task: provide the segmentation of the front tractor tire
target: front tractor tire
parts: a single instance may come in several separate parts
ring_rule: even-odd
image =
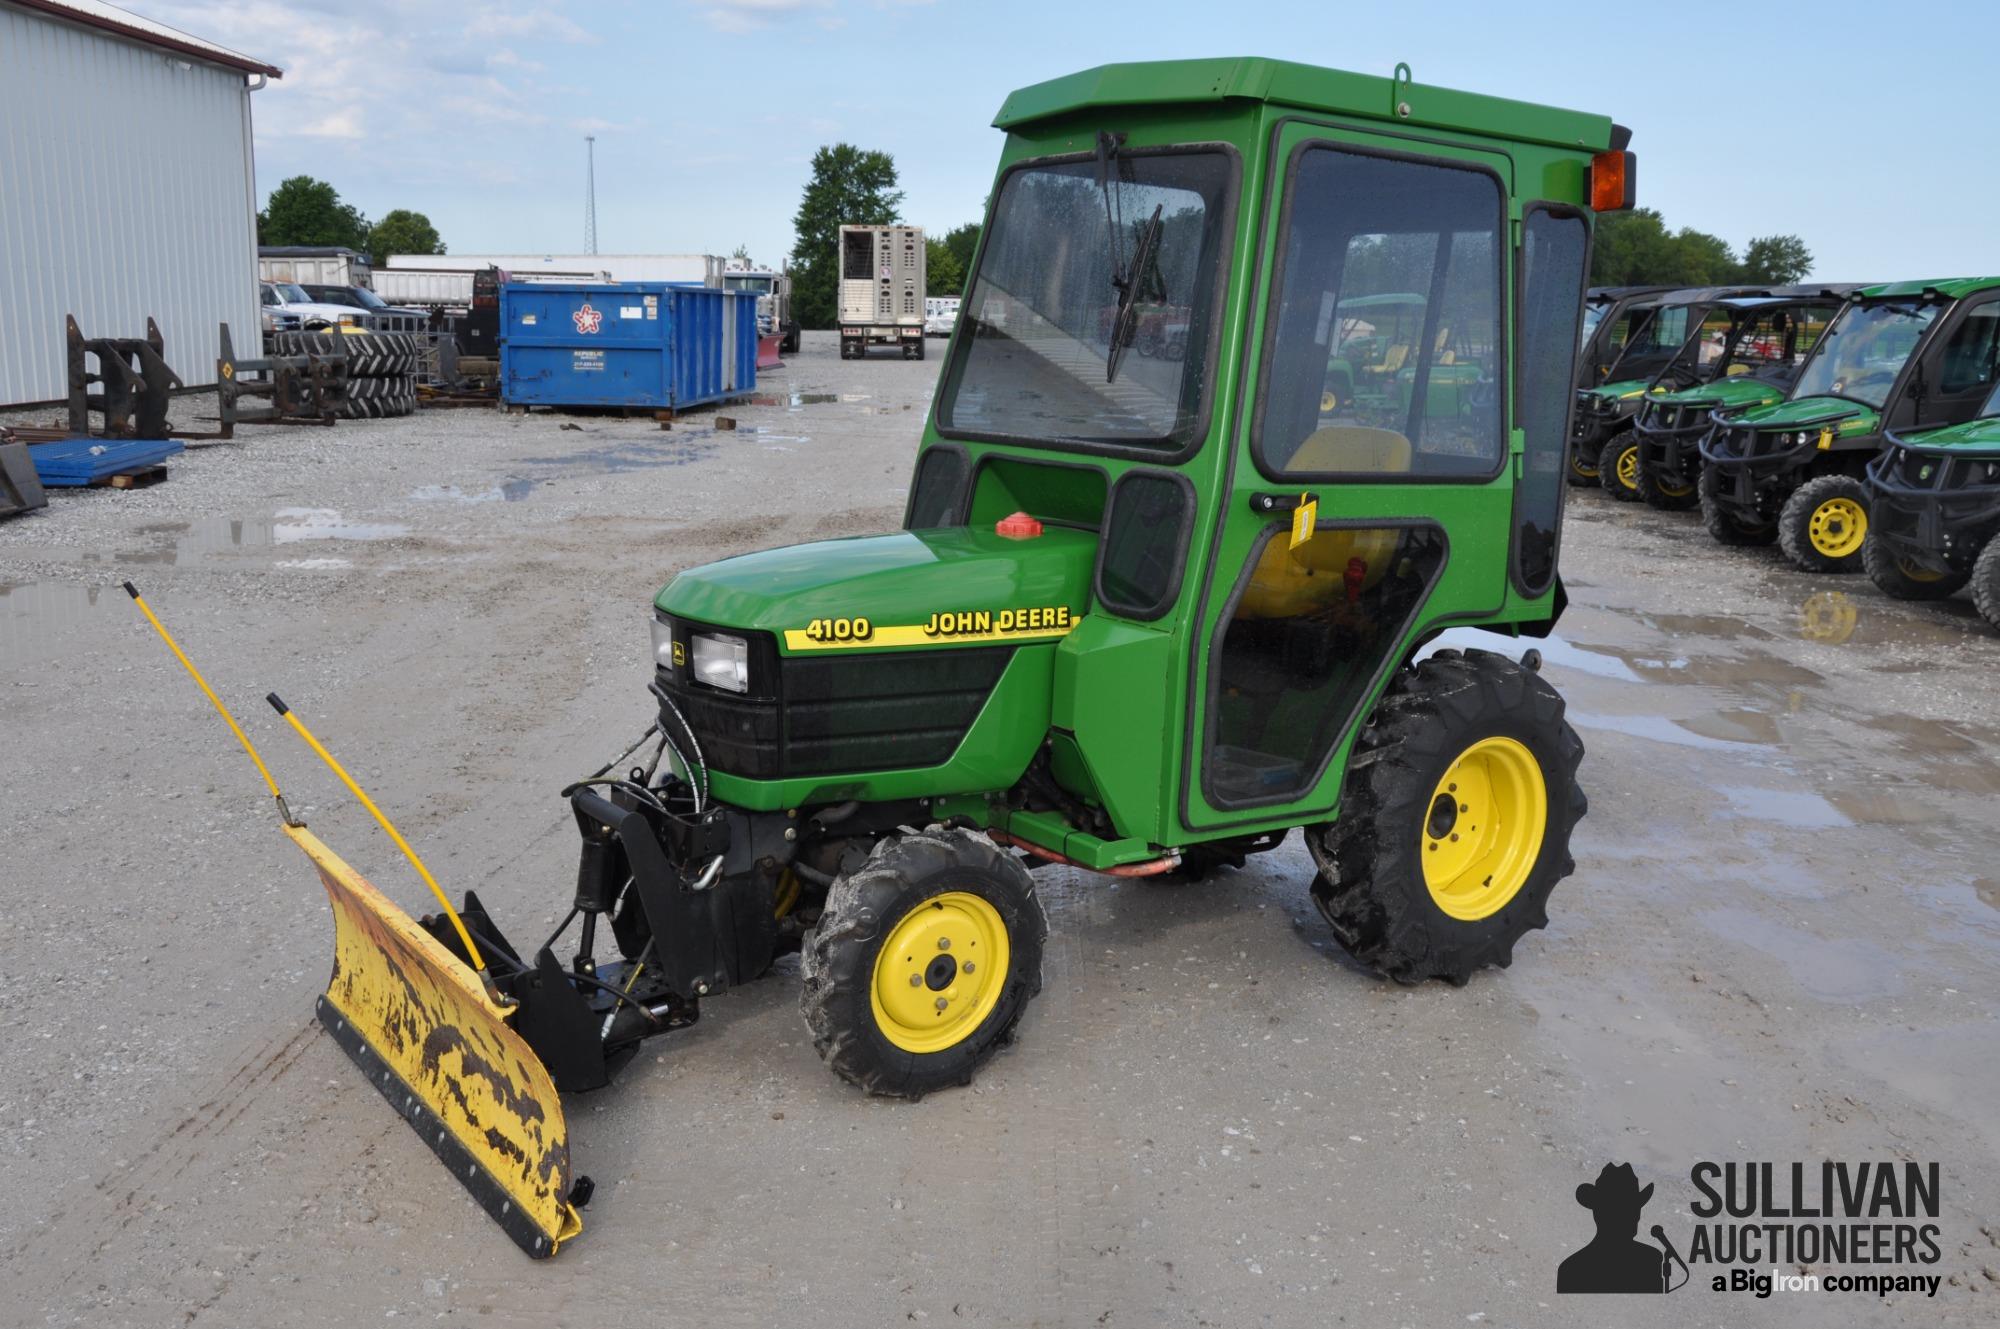
[[[1570,838],[1588,803],[1575,777],[1584,746],[1564,717],[1564,701],[1539,675],[1497,654],[1443,650],[1401,673],[1384,694],[1354,748],[1337,821],[1307,830],[1307,843],[1320,870],[1311,894],[1341,943],[1358,961],[1397,981],[1414,984],[1435,977],[1460,986],[1479,968],[1510,965],[1514,948],[1525,932],[1547,926],[1546,901],[1557,882],[1573,870]]]
[[[1721,476],[1717,466],[1703,465],[1697,484],[1698,503],[1704,525],[1710,534],[1718,543],[1732,547],[1766,546],[1777,540],[1777,529],[1773,523],[1741,519],[1720,497]]]
[[[937,829],[883,839],[860,870],[838,879],[828,893],[823,913],[804,944],[801,1006],[817,1050],[835,1074],[872,1094],[917,1099],[934,1090],[969,1083],[976,1071],[1004,1044],[1039,987],[1047,921],[1031,877],[1019,861],[974,831]]]
[[[1871,534],[1865,537],[1862,553],[1863,567],[1872,582],[1882,591],[1893,598],[1911,601],[1933,601],[1947,599],[1970,580],[1970,572],[1940,572],[1923,566],[1900,555],[1888,544]]]
[[[1671,479],[1655,468],[1645,465],[1642,459],[1635,478],[1636,495],[1651,508],[1663,511],[1682,511],[1697,507],[1698,501],[1696,481]]]
[[[1601,486],[1599,466],[1599,457],[1604,445],[1601,441],[1589,442],[1573,438],[1567,463],[1568,481],[1571,485],[1581,487]]]
[[[1865,485],[1854,477],[1838,474],[1818,476],[1801,485],[1787,500],[1780,513],[1778,528],[1780,549],[1797,568],[1808,572],[1843,573],[1861,570],[1868,523],[1868,495]]]
[[[1633,501],[1640,498],[1639,479],[1642,467],[1642,450],[1637,433],[1629,429],[1611,439],[1600,451],[1597,466],[1598,481],[1607,492],[1620,501]]]

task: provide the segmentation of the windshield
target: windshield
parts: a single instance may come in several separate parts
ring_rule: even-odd
[[[943,429],[1048,442],[1176,447],[1185,443],[1204,417],[1208,343],[1230,159],[1216,151],[1117,155],[1100,190],[1096,160],[1027,167],[1010,172],[1003,185],[973,285],[962,307],[957,354],[946,381],[937,418]],[[1161,222],[1146,270],[1128,277],[1135,293],[1127,323],[1131,335],[1115,379],[1107,382],[1111,335],[1120,307],[1120,265],[1132,263],[1156,209]]]
[[[1818,396],[1837,396],[1880,409],[1884,404],[1900,371],[1936,313],[1936,307],[1889,303],[1850,304],[1826,331],[1791,394],[1796,399]]]
[[[380,309],[389,307],[383,299],[369,288],[352,288],[351,294],[356,302],[365,307]]]
[[[1587,346],[1593,333],[1601,322],[1609,307],[1608,305],[1590,304],[1585,307],[1581,324],[1578,343],[1579,350]]]
[[[766,277],[725,276],[725,284],[729,289],[741,291],[751,291],[760,294],[770,294],[773,288],[773,278]]]
[[[306,304],[314,302],[302,286],[294,283],[278,283],[273,286],[283,304]]]

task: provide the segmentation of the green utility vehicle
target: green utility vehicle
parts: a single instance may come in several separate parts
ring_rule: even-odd
[[[1907,433],[1886,429],[1884,448],[1867,470],[1869,524],[1863,549],[1864,567],[1875,584],[1896,599],[1941,600],[1969,584],[1975,608],[1988,624],[2000,631],[2000,522],[2000,385],[1995,386],[1976,418],[1960,424]]]
[[[1718,301],[1649,390],[1633,420],[1632,432],[1613,453],[1600,455],[1600,472],[1606,489],[1617,497],[1636,497],[1659,509],[1680,510],[1697,506],[1698,441],[1710,426],[1713,411],[1745,409],[1781,401],[1796,379],[1810,350],[1857,284],[1775,288],[1769,297],[1734,297]]]
[[[1603,484],[1601,459],[1605,445],[1630,433],[1631,421],[1658,373],[1674,360],[1693,330],[1700,326],[1714,301],[1736,295],[1764,294],[1762,290],[1716,287],[1675,289],[1640,298],[1629,307],[1636,320],[1619,354],[1602,372],[1599,382],[1579,388],[1572,423],[1573,436],[1570,481],[1577,484]]]
[[[1865,470],[1882,446],[1884,429],[1911,430],[1963,422],[1974,415],[1992,388],[2000,345],[2000,276],[1868,286],[1855,293],[1815,347],[1784,402],[1719,415],[1697,445],[1703,464],[1697,486],[1704,523],[1719,542],[1732,545],[1778,544],[1793,565],[1808,571],[1841,572],[1859,568],[1869,522]]]
[[[1603,382],[1631,335],[1651,318],[1654,309],[1644,305],[1646,298],[1675,288],[1660,285],[1594,286],[1586,294],[1575,385],[1578,390]]]
[[[1604,117],[1377,78],[1255,58],[1105,66],[1014,92],[997,115],[1006,143],[963,303],[914,467],[902,531],[756,552],[679,572],[650,605],[657,718],[637,763],[566,789],[583,844],[568,920],[538,949],[515,949],[470,894],[461,913],[411,925],[319,855],[345,948],[322,1017],[523,1247],[546,1255],[579,1226],[556,1093],[601,1086],[644,1039],[689,1024],[707,998],[801,951],[803,1017],[830,1068],[870,1092],[909,1097],[965,1082],[1007,1039],[1041,985],[1046,921],[1030,868],[1060,863],[1116,876],[1196,875],[1275,847],[1297,828],[1317,870],[1308,891],[1341,944],[1392,979],[1462,983],[1542,926],[1586,801],[1576,777],[1583,749],[1533,651],[1426,650],[1449,624],[1543,637],[1566,603],[1557,572],[1565,456],[1593,209],[1631,206],[1629,134]],[[1420,296],[1374,328],[1404,352],[1366,393],[1354,326],[1380,295]],[[1140,296],[1187,313],[1183,355],[1133,355]]]

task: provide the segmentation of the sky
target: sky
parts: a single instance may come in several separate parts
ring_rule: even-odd
[[[911,0],[126,0],[132,10],[280,66],[286,73],[253,97],[259,195],[296,173],[323,177],[371,218],[401,207],[428,214],[454,253],[584,250],[585,134],[595,134],[598,251],[731,253],[740,244],[767,264],[784,256],[813,151],[838,140],[892,153],[905,191],[904,220],[939,231],[978,217],[1002,144],[990,121],[1010,89],[1104,62],[1254,54],[1385,75],[1407,60],[1418,82],[1602,112],[1633,129],[1641,204],[1740,247],[1755,234],[1798,233],[1813,251],[1817,279],[1860,281],[2000,273],[1993,152],[2000,111],[1975,56],[2000,38],[2000,4],[1917,1],[1744,6],[1503,3],[1092,2]]]

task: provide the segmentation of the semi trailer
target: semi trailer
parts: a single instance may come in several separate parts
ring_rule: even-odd
[[[900,345],[905,359],[925,359],[924,335],[927,270],[924,231],[917,226],[844,224],[839,230],[840,266],[838,321],[842,359],[861,358],[873,344]]]

